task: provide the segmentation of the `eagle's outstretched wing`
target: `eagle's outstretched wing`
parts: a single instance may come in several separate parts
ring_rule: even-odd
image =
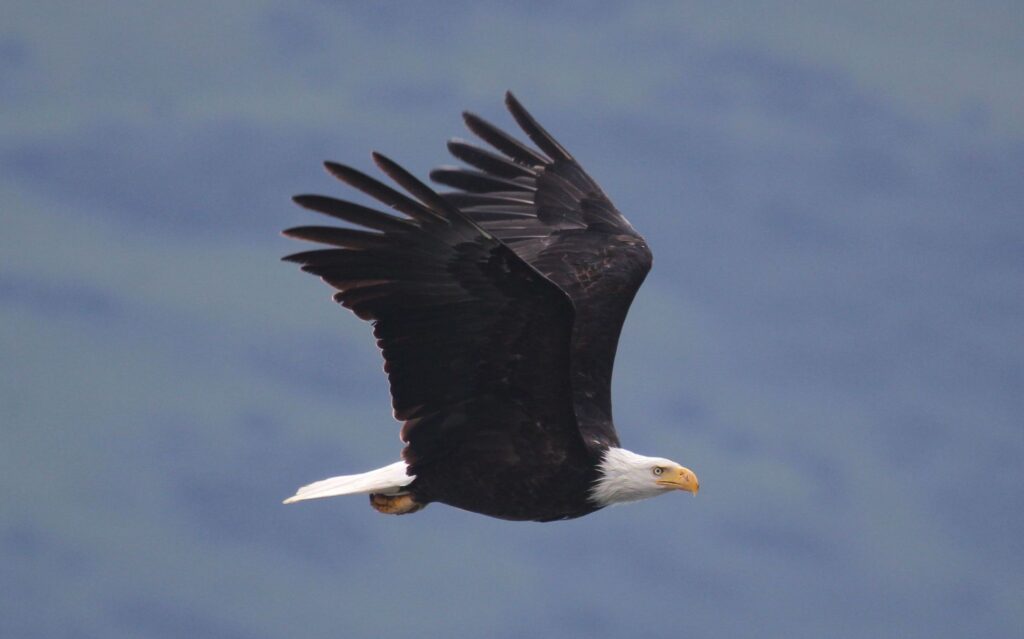
[[[315,195],[296,196],[297,204],[350,223],[351,227],[305,226],[286,230],[288,236],[334,246],[286,256],[340,291],[333,298],[361,318],[372,321],[390,383],[395,418],[403,421],[402,438],[408,445],[404,453],[414,475],[421,464],[483,452],[492,463],[512,465],[524,457],[556,465],[568,455],[586,454],[573,412],[569,377],[573,306],[567,295],[498,239],[392,161],[374,153],[375,164],[413,197],[408,196],[354,169],[327,162],[329,173],[405,215],[400,217],[341,200]]]
[[[519,125],[540,150],[530,148],[474,114],[463,114],[469,130],[495,149],[497,153],[455,139],[447,145],[452,154],[475,169],[441,168],[431,172],[431,179],[459,190],[441,195],[489,233],[493,234],[569,295],[576,311],[572,340],[571,380],[576,417],[588,446],[619,445],[612,421],[610,383],[620,331],[632,300],[651,267],[652,256],[645,242],[570,154],[534,120],[510,92],[505,103]]]

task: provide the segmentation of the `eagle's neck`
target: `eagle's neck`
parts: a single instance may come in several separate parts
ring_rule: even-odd
[[[603,507],[614,504],[644,499],[658,495],[664,492],[652,479],[652,471],[655,466],[669,461],[659,458],[643,456],[621,448],[611,447],[606,450],[598,467],[599,475],[591,490],[590,499],[599,506]]]

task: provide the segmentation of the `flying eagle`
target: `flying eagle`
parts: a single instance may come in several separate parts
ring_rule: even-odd
[[[618,339],[628,308],[651,266],[652,255],[645,242],[569,152],[536,122],[510,92],[504,101],[515,120],[537,147],[532,148],[472,113],[463,114],[467,128],[494,150],[452,139],[449,152],[472,168],[440,168],[430,173],[431,180],[456,190],[438,193],[382,154],[372,154],[377,167],[406,192],[400,192],[350,167],[331,162],[324,163],[331,175],[402,214],[394,215],[342,200],[316,195],[295,196],[298,205],[349,223],[349,227],[303,226],[283,231],[286,236],[331,246],[284,257],[337,289],[333,299],[371,323],[389,380],[395,419],[401,420],[402,461],[361,474],[332,477],[303,487],[284,503],[348,494],[368,494],[373,509],[390,514],[414,513],[433,501],[502,519],[547,521],[580,517],[612,504],[647,498],[677,489],[697,494],[698,480],[692,471],[668,459],[638,455],[621,447],[612,419],[610,385]]]

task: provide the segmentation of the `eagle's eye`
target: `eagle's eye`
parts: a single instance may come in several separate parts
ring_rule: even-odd
[[[664,468],[659,466],[655,466],[652,471],[655,476],[659,476],[663,474],[664,470]]]

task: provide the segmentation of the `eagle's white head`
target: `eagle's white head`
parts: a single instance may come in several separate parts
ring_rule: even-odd
[[[600,475],[591,492],[591,500],[603,507],[617,503],[643,499],[659,495],[674,490],[683,490],[696,495],[699,488],[698,479],[692,471],[670,460],[663,458],[643,456],[621,448],[612,447],[607,450],[599,466]]]

